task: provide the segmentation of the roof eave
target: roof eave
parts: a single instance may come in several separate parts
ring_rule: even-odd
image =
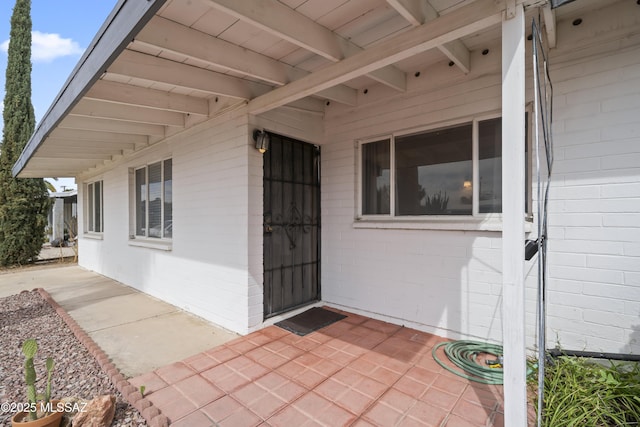
[[[152,0],[142,1],[120,0],[115,7],[81,58],[52,104],[39,123],[34,133],[30,139],[13,167],[12,172],[15,177],[20,175],[35,152],[49,134],[64,118],[75,105],[122,52],[135,36],[148,22],[164,4],[167,0]]]

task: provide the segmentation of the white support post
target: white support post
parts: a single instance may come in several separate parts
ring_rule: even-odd
[[[524,232],[525,210],[524,202],[525,176],[524,170],[525,146],[525,36],[524,13],[522,4],[516,4],[513,18],[508,18],[506,12],[502,24],[502,158],[503,244],[502,254],[503,268],[503,295],[502,312],[504,363],[505,427],[527,427],[526,366],[525,311],[524,252],[525,236]]]
[[[52,210],[52,240],[58,239],[61,243],[64,237],[64,198],[55,198]]]

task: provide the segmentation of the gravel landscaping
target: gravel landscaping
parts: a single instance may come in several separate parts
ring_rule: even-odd
[[[112,426],[147,426],[146,422],[137,410],[127,403],[100,367],[95,359],[76,338],[66,324],[42,297],[37,292],[31,291],[0,299],[0,402],[19,403],[25,401],[26,390],[23,371],[24,357],[21,351],[22,341],[34,337],[39,345],[35,360],[38,381],[36,387],[38,393],[43,393],[46,382],[45,360],[48,356],[53,357],[55,364],[52,383],[52,398],[75,397],[89,400],[99,395],[110,394],[116,396],[116,413]],[[0,426],[10,426],[11,412],[0,411]]]

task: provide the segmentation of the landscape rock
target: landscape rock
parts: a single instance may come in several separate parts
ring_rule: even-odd
[[[116,398],[112,395],[104,395],[97,397],[88,402],[83,411],[79,412],[73,419],[72,423],[73,427],[107,427],[111,426],[115,413],[115,409]]]
[[[115,417],[110,427],[145,427],[149,425],[137,409],[129,404],[97,362],[65,323],[55,309],[48,304],[38,292],[34,291],[0,298],[0,358],[2,362],[0,370],[0,402],[21,402],[25,398],[24,375],[24,356],[20,348],[25,339],[36,338],[39,346],[36,367],[39,381],[46,381],[47,373],[43,363],[47,356],[55,360],[55,369],[53,374],[51,395],[55,398],[67,396],[75,396],[86,399],[108,394],[116,396],[116,404]],[[0,411],[0,426],[10,426],[15,411]],[[120,388],[129,384],[121,375],[115,382],[120,384]],[[39,391],[43,390],[44,382],[39,386]],[[82,335],[88,339],[86,333],[82,330]]]
[[[60,400],[64,407],[65,411],[61,422],[60,427],[71,427],[73,417],[83,409],[87,405],[88,401],[84,399],[77,397],[66,397]]]

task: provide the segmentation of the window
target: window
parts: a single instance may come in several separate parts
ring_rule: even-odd
[[[392,217],[463,216],[480,216],[502,212],[502,140],[501,117],[476,119],[458,125],[404,135],[394,135],[360,144],[360,212],[363,217],[376,218]],[[529,173],[528,160],[524,172]],[[529,198],[529,191],[525,191],[525,198]]]
[[[501,151],[502,147],[501,132],[501,118],[497,118],[478,122],[478,155],[479,159],[478,163],[479,177],[478,202],[478,209],[479,213],[485,213],[502,212],[502,166]]]
[[[85,221],[86,225],[85,232],[102,233],[103,231],[103,197],[102,195],[103,181],[97,181],[92,183],[87,184],[87,191],[85,199],[86,203],[86,217]]]
[[[377,214],[390,214],[390,140],[386,139],[365,144],[362,147],[362,162],[363,166],[362,175],[363,182],[362,201],[362,213],[366,215]]]
[[[139,168],[135,170],[134,179],[135,205],[135,236],[162,239],[172,239],[172,160],[168,159]]]

